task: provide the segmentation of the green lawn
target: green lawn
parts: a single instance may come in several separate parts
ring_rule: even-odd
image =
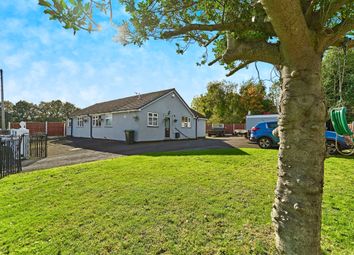
[[[270,211],[273,198],[276,176],[277,150],[243,149],[220,149],[213,150],[133,156],[41,171],[13,175],[0,180],[0,254],[210,254],[272,254],[274,251],[270,221]],[[354,226],[354,169],[353,158],[331,158],[326,160],[324,205],[323,218],[323,250],[329,254],[353,254]]]

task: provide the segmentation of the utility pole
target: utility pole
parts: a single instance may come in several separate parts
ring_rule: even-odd
[[[1,93],[1,128],[2,130],[6,130],[5,120],[4,97],[3,79],[3,71],[4,70],[0,69],[0,77]]]

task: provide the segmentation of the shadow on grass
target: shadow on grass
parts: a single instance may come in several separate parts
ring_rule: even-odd
[[[235,148],[226,148],[228,149],[222,148],[218,148],[214,149],[207,149],[199,150],[201,149],[195,150],[191,149],[191,150],[176,151],[166,152],[161,152],[145,153],[142,155],[147,156],[157,157],[166,156],[188,156],[209,155],[241,155],[245,156],[250,154],[246,152],[241,149]]]
[[[331,155],[330,157],[338,158],[345,159],[354,159],[354,154],[352,155],[343,155],[337,154],[335,155]]]

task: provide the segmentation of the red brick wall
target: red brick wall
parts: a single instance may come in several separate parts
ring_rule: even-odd
[[[64,136],[64,127],[65,123],[63,122],[47,122],[47,135],[50,136]],[[30,134],[42,133],[46,133],[45,122],[26,122],[26,128],[29,129]],[[11,123],[11,128],[16,128],[14,129],[20,128],[20,127],[19,123]]]
[[[232,134],[234,130],[239,129],[245,129],[245,124],[239,123],[236,123],[232,124],[224,124],[224,129],[226,134]],[[212,124],[208,123],[207,126],[207,131],[212,129]]]

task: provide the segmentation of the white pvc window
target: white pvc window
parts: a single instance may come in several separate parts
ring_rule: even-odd
[[[182,116],[181,121],[181,127],[186,127],[190,128],[191,126],[191,118],[186,116]]]
[[[83,117],[78,117],[77,122],[77,126],[79,127],[83,127],[84,126],[84,122]]]
[[[151,127],[158,127],[158,113],[148,112],[147,115],[147,125]]]
[[[94,115],[92,118],[92,126],[95,127],[101,127],[102,122],[102,118],[101,115]]]
[[[112,114],[106,114],[105,117],[105,121],[104,122],[106,127],[111,127],[112,125]]]

